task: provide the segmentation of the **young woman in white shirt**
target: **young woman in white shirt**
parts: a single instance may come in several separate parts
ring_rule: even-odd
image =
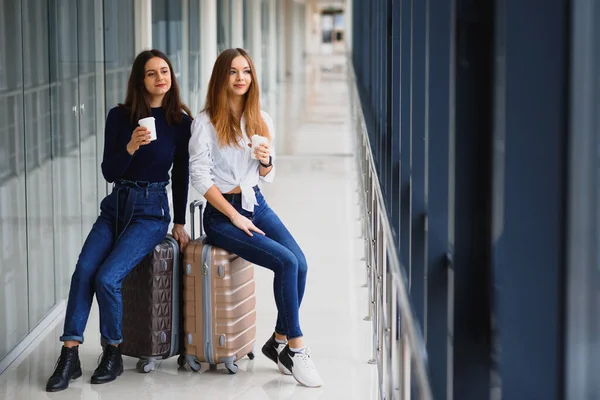
[[[258,186],[258,182],[272,182],[275,172],[273,162],[276,157],[272,143],[274,134],[273,121],[267,113],[260,110],[260,92],[255,69],[252,60],[242,48],[224,50],[218,57],[213,68],[204,109],[193,121],[189,146],[191,183],[208,201],[203,221],[208,241],[255,264],[274,271],[273,289],[278,312],[274,333],[262,348],[263,354],[276,363],[282,373],[291,374],[300,384],[311,387],[317,387],[323,384],[315,368],[305,344],[299,321],[299,309],[306,285],[307,265],[303,252],[283,223],[266,202]],[[254,134],[267,138],[268,142],[257,147],[252,158],[251,139]]]

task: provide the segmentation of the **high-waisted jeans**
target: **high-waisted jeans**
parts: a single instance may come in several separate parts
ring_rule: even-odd
[[[122,342],[122,307],[121,284],[128,273],[158,244],[166,237],[170,219],[168,200],[165,188],[168,182],[149,183],[145,182],[117,181],[114,186],[112,193],[103,199],[100,206],[101,212],[90,232],[81,251],[71,282],[63,334],[60,341],[84,341],[84,332],[95,292],[99,308],[101,340],[103,344],[118,344]]]
[[[208,242],[230,252],[234,253],[252,263],[269,269],[274,272],[273,290],[278,313],[275,332],[286,336],[290,339],[302,336],[299,320],[299,308],[305,291],[307,271],[307,263],[304,255],[298,244],[273,210],[269,207],[260,191],[256,186],[256,196],[258,204],[251,213],[241,208],[241,195],[227,195],[226,197],[239,213],[252,220],[254,224],[267,235],[254,232],[252,237],[232,224],[228,217],[223,214],[209,204],[205,210],[203,223],[206,233]]]

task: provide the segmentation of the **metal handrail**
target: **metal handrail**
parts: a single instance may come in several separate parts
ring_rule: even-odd
[[[369,363],[377,364],[378,372],[380,399],[412,400],[413,389],[418,399],[427,400],[433,399],[429,382],[426,350],[421,330],[415,319],[407,291],[407,278],[397,252],[373,156],[352,64],[348,64],[348,81],[350,89],[354,127],[357,134],[357,160],[359,171],[359,180],[362,190],[361,200],[363,204],[363,229],[365,237],[365,258],[367,270],[367,285],[369,293],[368,315],[364,320],[371,320],[373,329],[373,342],[372,357]]]

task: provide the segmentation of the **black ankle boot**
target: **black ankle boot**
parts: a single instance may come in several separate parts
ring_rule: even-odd
[[[67,388],[71,379],[76,379],[82,376],[82,372],[78,352],[78,346],[76,346],[69,348],[63,346],[54,372],[47,382],[46,391],[53,392],[61,391]]]
[[[120,349],[120,346],[106,345],[99,365],[94,372],[91,378],[91,384],[100,384],[113,381],[123,373],[123,362]]]

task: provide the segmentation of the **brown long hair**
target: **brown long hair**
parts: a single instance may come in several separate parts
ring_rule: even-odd
[[[183,102],[180,95],[180,90],[170,61],[166,55],[157,49],[143,51],[135,58],[129,78],[127,92],[125,102],[119,105],[125,108],[129,111],[132,124],[136,124],[139,119],[151,116],[151,94],[146,90],[144,82],[145,74],[145,66],[148,61],[155,57],[162,58],[168,65],[171,77],[171,86],[169,90],[165,95],[162,102],[162,107],[165,112],[166,119],[168,124],[172,126],[172,122],[181,123],[183,116],[182,112],[192,115],[191,111]]]
[[[240,122],[234,116],[230,108],[228,100],[228,90],[232,60],[239,56],[245,57],[250,67],[252,81],[248,90],[244,96],[244,114],[246,126],[246,130],[251,137],[254,133],[270,139],[270,134],[261,114],[260,105],[260,90],[254,64],[247,52],[240,48],[229,48],[220,53],[214,65],[209,83],[204,111],[208,113],[211,122],[215,128],[217,134],[218,142],[221,147],[228,145],[233,146],[240,146],[238,141],[242,136]]]

